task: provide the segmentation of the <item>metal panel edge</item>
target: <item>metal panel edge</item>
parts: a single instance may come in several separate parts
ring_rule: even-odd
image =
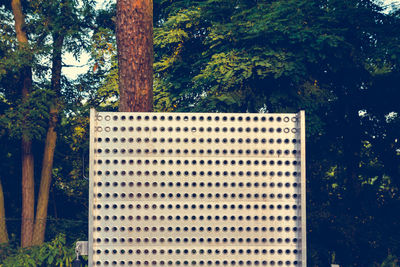
[[[93,107],[90,110],[90,127],[89,158],[89,203],[88,207],[89,209],[88,213],[89,219],[88,217],[89,222],[88,227],[88,240],[89,244],[88,249],[88,267],[92,267],[93,265],[93,209],[93,186],[94,176],[93,178],[94,170],[94,145],[95,127],[96,119],[95,121],[96,111]]]
[[[301,154],[301,161],[300,159],[301,165],[301,213],[302,221],[301,219],[302,225],[302,251],[301,258],[303,267],[307,266],[307,235],[306,212],[306,134],[305,111],[301,110],[299,113],[300,120]]]

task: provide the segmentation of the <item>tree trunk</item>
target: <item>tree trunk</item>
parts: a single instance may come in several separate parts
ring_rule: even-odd
[[[51,108],[50,113],[50,120],[49,127],[47,131],[43,159],[42,164],[41,179],[37,205],[36,210],[36,217],[34,227],[32,245],[41,245],[44,241],[44,237],[46,225],[47,217],[47,212],[49,196],[49,192],[51,183],[54,154],[56,143],[57,134],[55,128],[57,122],[58,110],[57,108]]]
[[[32,152],[32,142],[28,139],[27,141],[25,135],[22,139],[22,198],[21,238],[21,247],[28,247],[32,245],[33,228],[34,218],[34,158]]]
[[[4,197],[2,185],[0,179],[0,244],[9,242],[8,241],[8,234],[6,224],[5,212],[4,203]]]
[[[31,246],[33,229],[34,211],[34,158],[32,152],[32,143],[29,136],[27,135],[26,131],[23,131],[21,143],[22,177],[22,201],[21,236],[21,246],[26,247]],[[19,43],[19,49],[24,50],[29,54],[28,47],[28,41],[25,24],[25,20],[20,0],[12,0],[11,4],[14,16],[16,36]],[[30,66],[24,66],[21,72],[21,78],[23,81],[22,90],[22,100],[23,102],[27,101],[32,85],[32,74]]]
[[[120,100],[119,111],[152,111],[153,103],[153,0],[117,0],[117,13],[116,30],[118,54],[119,86]]]
[[[57,134],[55,129],[58,121],[59,103],[58,96],[53,101],[50,111],[50,119],[46,137],[43,159],[42,163],[41,180],[38,198],[33,236],[33,245],[41,245],[44,241],[47,217],[50,187],[52,178],[52,172],[54,156],[54,153],[56,145]],[[52,66],[51,89],[55,92],[57,96],[60,94],[61,88],[62,51],[64,36],[65,35],[55,34],[53,36],[53,51]]]

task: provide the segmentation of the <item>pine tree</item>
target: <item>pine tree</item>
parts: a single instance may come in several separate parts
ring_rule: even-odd
[[[151,111],[153,107],[153,0],[117,0],[117,13],[116,30],[118,54],[120,103],[119,108],[120,111]]]

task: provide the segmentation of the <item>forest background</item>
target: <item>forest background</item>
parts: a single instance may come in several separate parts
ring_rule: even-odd
[[[154,111],[175,112],[296,112],[303,108],[307,113],[307,180],[308,266],[328,266],[333,262],[346,266],[397,266],[400,253],[400,103],[400,7],[396,5],[387,6],[385,2],[365,0],[206,0],[199,1],[178,0],[156,0],[154,4]],[[15,1],[0,0],[0,182],[0,266],[68,266],[73,258],[73,243],[77,240],[87,240],[88,180],[88,140],[89,108],[115,112],[118,108],[118,70],[115,31],[115,3],[109,2],[96,9],[96,1],[87,0],[21,1],[20,5],[25,17],[25,24],[22,28],[15,24]],[[32,149],[35,203],[43,203],[47,193],[46,215],[38,207],[35,221],[29,222],[35,230],[29,240],[24,240],[21,228],[22,197],[21,167],[21,139],[31,141]],[[77,59],[83,54],[89,55],[86,71],[76,76],[66,75],[71,66],[61,60],[67,53]],[[54,149],[54,162],[49,169],[47,156],[49,135],[57,139]],[[32,72],[31,91],[23,93],[28,70]],[[27,32],[24,46],[21,42],[21,31]]]

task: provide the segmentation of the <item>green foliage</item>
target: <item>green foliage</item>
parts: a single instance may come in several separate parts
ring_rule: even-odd
[[[119,104],[118,77],[118,68],[115,31],[115,23],[114,25],[116,9],[115,3],[106,3],[105,8],[96,12],[96,23],[93,29],[93,33],[90,40],[91,45],[90,54],[91,58],[89,64],[89,71],[78,78],[75,84],[79,91],[83,92],[83,100],[90,106],[95,106],[107,110],[116,110]]]
[[[33,140],[41,140],[45,137],[48,118],[49,118],[48,109],[54,96],[54,92],[47,90],[36,90],[30,94],[28,101],[24,102],[19,101],[13,106],[10,105],[9,109],[5,111],[4,115],[0,115],[0,127],[8,129],[8,133],[11,138],[20,139],[24,133]]]
[[[395,255],[389,254],[388,256],[381,265],[378,266],[380,267],[399,267],[399,260]]]
[[[93,72],[97,72],[97,76],[98,75],[103,78],[97,91],[97,96],[100,100],[100,105],[105,107],[110,106],[114,108],[117,108],[119,104],[118,99],[119,92],[118,89],[118,65],[117,58],[116,43],[114,34],[111,29],[99,28],[97,32],[93,35],[93,39],[92,56],[94,63],[93,68]]]
[[[43,244],[44,245],[21,249],[11,250],[7,247],[1,248],[7,250],[7,256],[0,265],[1,267],[24,266],[30,266],[34,267],[39,266],[50,266],[67,267],[71,266],[72,262],[75,257],[74,247],[66,247],[65,240],[65,235],[61,234],[57,236],[51,241]]]
[[[156,59],[155,64],[155,87],[156,93],[155,102],[157,109],[170,110],[200,105],[205,110],[217,110],[222,111],[226,108],[258,111],[269,98],[285,94],[287,99],[294,99],[297,89],[315,81],[321,87],[333,83],[325,78],[336,76],[346,63],[370,66],[373,61],[380,59],[356,55],[352,58],[348,56],[352,52],[362,53],[346,35],[355,28],[355,36],[364,32],[360,27],[365,25],[371,31],[369,19],[374,18],[380,19],[379,7],[372,4],[358,5],[356,1],[349,1],[347,5],[337,1],[319,1],[182,1],[180,6],[179,1],[171,5],[169,16],[155,28]],[[348,17],[350,12],[363,13],[359,21],[340,22]],[[230,98],[232,90],[241,96],[242,105],[237,107],[238,100]],[[376,25],[375,33],[369,32],[365,35],[380,34],[383,26]],[[215,105],[217,99],[226,104],[219,107]],[[218,90],[219,95],[226,94],[224,98],[214,96]],[[357,36],[363,42],[368,36]],[[306,102],[297,96],[297,101]],[[375,50],[385,51],[374,46]],[[272,111],[276,107],[267,107]],[[329,88],[323,88],[329,92]]]

